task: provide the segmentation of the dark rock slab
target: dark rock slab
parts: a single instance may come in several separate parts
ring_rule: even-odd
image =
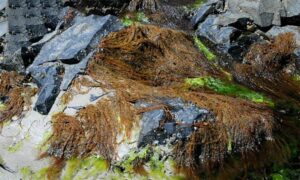
[[[157,143],[161,144],[165,144],[167,139],[174,137],[176,138],[172,140],[179,139],[187,139],[194,129],[194,123],[201,122],[211,122],[215,121],[215,117],[212,112],[202,108],[197,107],[194,103],[186,102],[179,98],[170,99],[166,98],[161,98],[154,103],[150,103],[142,101],[136,103],[136,107],[141,108],[146,108],[159,105],[163,105],[168,108],[168,113],[162,107],[154,110],[143,113],[142,118],[140,122],[141,128],[138,146],[143,146],[147,144]]]
[[[38,86],[40,90],[39,94],[38,95],[38,99],[35,105],[34,110],[38,111],[40,113],[45,115],[48,114],[55,101],[55,100],[58,95],[60,91],[60,86],[62,81],[62,77],[64,70],[63,66],[58,63],[51,63],[46,65],[40,66],[36,66],[32,69],[31,74]]]
[[[53,62],[60,59],[63,63],[72,64],[78,63],[80,60],[88,54],[89,48],[96,48],[94,47],[88,47],[96,36],[98,40],[100,36],[104,36],[113,31],[121,28],[122,27],[118,20],[115,16],[108,15],[103,17],[94,15],[91,15],[86,17],[78,16],[75,20],[75,24],[65,31],[51,40],[51,41],[44,45],[39,54],[36,58],[33,64],[34,66],[42,64],[48,62]]]

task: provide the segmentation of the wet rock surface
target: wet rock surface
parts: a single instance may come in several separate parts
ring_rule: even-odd
[[[100,16],[92,15],[85,17],[79,14],[74,20],[73,25],[60,34],[55,31],[43,39],[33,47],[41,46],[41,49],[31,65],[27,68],[27,72],[31,74],[34,79],[38,82],[42,90],[40,93],[35,109],[43,114],[47,114],[50,110],[60,90],[66,90],[78,73],[84,73],[87,66],[88,62],[92,57],[98,44],[102,37],[106,36],[108,33],[119,30],[122,26],[116,17],[110,15],[102,17]],[[59,66],[60,71],[54,71],[48,72],[48,67],[55,67]],[[47,71],[43,73],[42,69],[46,66]],[[52,87],[48,89],[47,87]]]
[[[148,144],[157,144],[175,143],[175,141],[187,139],[197,128],[197,124],[205,123],[210,123],[215,121],[215,117],[213,113],[205,109],[199,108],[194,104],[190,102],[184,102],[181,98],[173,99],[162,98],[157,100],[159,102],[153,103],[142,102],[138,102],[134,105],[139,108],[150,108],[154,106],[155,110],[144,112],[141,119],[141,129],[139,139],[138,146],[145,146]]]

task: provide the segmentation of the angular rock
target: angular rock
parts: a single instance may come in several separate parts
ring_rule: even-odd
[[[65,73],[63,77],[63,80],[60,89],[63,90],[67,90],[69,86],[72,82],[75,77],[79,74],[83,74],[85,71],[88,64],[88,62],[93,55],[94,55],[95,51],[93,51],[87,55],[80,63],[72,65],[64,65],[65,69]]]
[[[214,43],[218,45],[221,50],[226,51],[229,49],[231,43],[233,38],[240,34],[239,30],[233,27],[227,26],[223,26],[219,24],[220,19],[215,15],[211,15],[201,24],[200,24],[196,32],[197,35],[201,37],[204,37]]]
[[[141,101],[136,103],[136,107],[141,108],[148,108],[159,105],[164,105],[168,109],[167,113],[163,107],[153,110],[142,113],[142,118],[140,122],[141,128],[139,139],[138,146],[142,146],[156,142],[160,144],[165,144],[165,141],[172,136],[177,137],[174,139],[186,139],[193,131],[195,123],[204,122],[211,122],[215,121],[215,117],[213,113],[205,109],[199,108],[194,103],[186,102],[179,98],[170,99],[166,98],[160,98],[158,103],[149,103]]]
[[[97,45],[95,43],[91,45],[94,39],[97,39],[97,43],[99,41],[100,37],[104,36],[113,31],[119,30],[123,27],[116,17],[109,15],[103,17],[92,15],[89,16],[85,17],[78,16],[75,20],[75,24],[71,27],[58,36],[54,37],[51,41],[44,45],[39,54],[36,58],[33,64],[34,66],[53,61],[60,60],[65,63],[70,64],[78,63],[81,59],[87,55],[91,49],[96,47],[89,47]]]
[[[254,21],[254,23],[262,27],[268,27],[272,25],[281,25],[281,17],[282,17],[286,16],[286,12],[283,5],[280,0],[242,0],[244,1],[238,0],[228,0],[228,7],[229,11],[236,13],[245,13],[250,15]]]
[[[51,109],[52,105],[54,104],[55,100],[58,95],[60,91],[60,87],[62,80],[62,75],[64,70],[63,66],[58,64],[59,63],[52,63],[42,66],[35,66],[31,71],[31,75],[34,79],[38,86],[40,90],[38,97],[38,99],[35,105],[34,110],[35,110],[44,115],[48,114]]]
[[[215,7],[218,2],[221,2],[218,0],[211,0],[201,6],[197,11],[195,15],[195,17],[194,15],[191,21],[193,27],[195,28],[197,27],[199,23],[203,22],[206,18],[207,16],[215,12],[213,11],[216,11],[216,7]]]

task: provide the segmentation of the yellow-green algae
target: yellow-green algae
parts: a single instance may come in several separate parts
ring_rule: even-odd
[[[184,176],[182,174],[176,175],[171,175],[166,174],[167,169],[166,167],[166,163],[169,163],[172,169],[171,170],[174,174],[175,170],[174,171],[175,164],[173,160],[169,158],[168,158],[164,160],[160,158],[161,154],[165,154],[160,150],[159,146],[154,148],[149,146],[145,146],[147,147],[141,148],[137,153],[136,151],[132,151],[128,154],[127,158],[119,164],[119,165],[125,169],[124,171],[119,173],[120,175],[119,179],[124,179],[132,177],[136,177],[136,172],[134,172],[134,166],[135,162],[139,161],[143,161],[143,164],[147,173],[147,177],[142,176],[140,175],[139,179],[158,179],[175,180],[184,179]]]
[[[100,174],[108,170],[108,163],[102,158],[98,156],[94,155],[93,155],[82,160],[77,158],[73,158],[67,161],[66,166],[65,172],[62,179],[65,180],[77,180],[75,179],[81,180],[86,179],[89,177],[95,177]]]
[[[20,141],[13,145],[8,147],[8,151],[11,153],[14,153],[20,150],[22,147],[24,143],[23,144],[23,140],[20,140]]]
[[[186,79],[186,82],[190,88],[206,88],[212,90],[217,93],[225,95],[234,96],[253,101],[254,102],[259,103],[263,103],[267,104],[272,107],[274,106],[274,102],[270,99],[259,93],[251,90],[247,88],[240,85],[235,84],[232,82],[226,82],[214,77],[207,76],[207,77],[190,78]]]
[[[50,129],[49,131],[46,131],[43,135],[42,140],[37,146],[37,147],[41,152],[45,152],[49,149],[50,145],[50,144],[47,143],[50,137],[51,137],[53,133]]]
[[[149,23],[149,19],[148,18],[145,14],[146,13],[140,12],[136,12],[138,13],[135,13],[134,17],[130,18],[127,14],[122,20],[123,25],[127,27],[132,25],[136,23]]]
[[[196,36],[195,35],[194,40],[195,42],[200,51],[204,53],[204,54],[208,60],[213,61],[217,58],[216,57],[204,44],[205,43],[202,43],[200,39]]]
[[[27,166],[20,169],[20,171],[21,175],[23,180],[47,180],[47,175],[48,167],[40,169],[39,171],[35,172],[31,170],[29,166]]]

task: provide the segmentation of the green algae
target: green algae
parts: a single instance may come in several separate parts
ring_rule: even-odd
[[[208,76],[209,77],[205,77],[191,78],[186,79],[186,83],[192,88],[206,88],[212,90],[217,93],[230,96],[234,96],[249,100],[258,103],[263,103],[267,104],[273,108],[274,104],[272,100],[257,92],[251,90],[245,87],[235,84],[231,82],[226,82],[219,79]]]
[[[82,160],[77,158],[73,158],[67,161],[66,165],[66,169],[64,175],[62,179],[65,180],[71,180],[76,179],[80,180],[82,179],[86,179],[90,177],[96,177],[99,173],[104,172],[108,170],[108,163],[102,158],[98,156],[94,155],[93,155]]]
[[[44,133],[41,141],[37,146],[38,150],[39,148],[41,152],[44,152],[48,150],[50,146],[50,144],[47,144],[48,141],[51,136],[52,136],[53,132],[49,130],[50,131],[48,131]]]
[[[5,104],[4,104],[0,102],[0,112],[3,111],[7,110],[6,109],[6,108]]]
[[[196,36],[195,35],[194,40],[195,42],[200,51],[203,52],[206,57],[209,61],[213,61],[217,58],[216,57],[204,44],[205,43],[202,43],[200,39]]]
[[[147,23],[149,23],[149,18],[144,14],[146,13],[141,12],[137,12],[133,17],[129,17],[127,14],[122,20],[122,24],[126,27],[130,26],[134,24]]]
[[[198,8],[202,6],[201,5],[207,1],[208,0],[194,0],[196,1],[192,4],[188,6],[187,5],[188,9],[189,9],[193,10]]]
[[[31,167],[27,166],[22,168],[21,167],[20,172],[22,176],[22,179],[24,180],[28,180],[32,179],[33,171],[29,168]]]
[[[8,147],[8,151],[11,153],[14,153],[20,150],[22,147],[24,143],[23,144],[23,140],[20,141],[13,145]]]

